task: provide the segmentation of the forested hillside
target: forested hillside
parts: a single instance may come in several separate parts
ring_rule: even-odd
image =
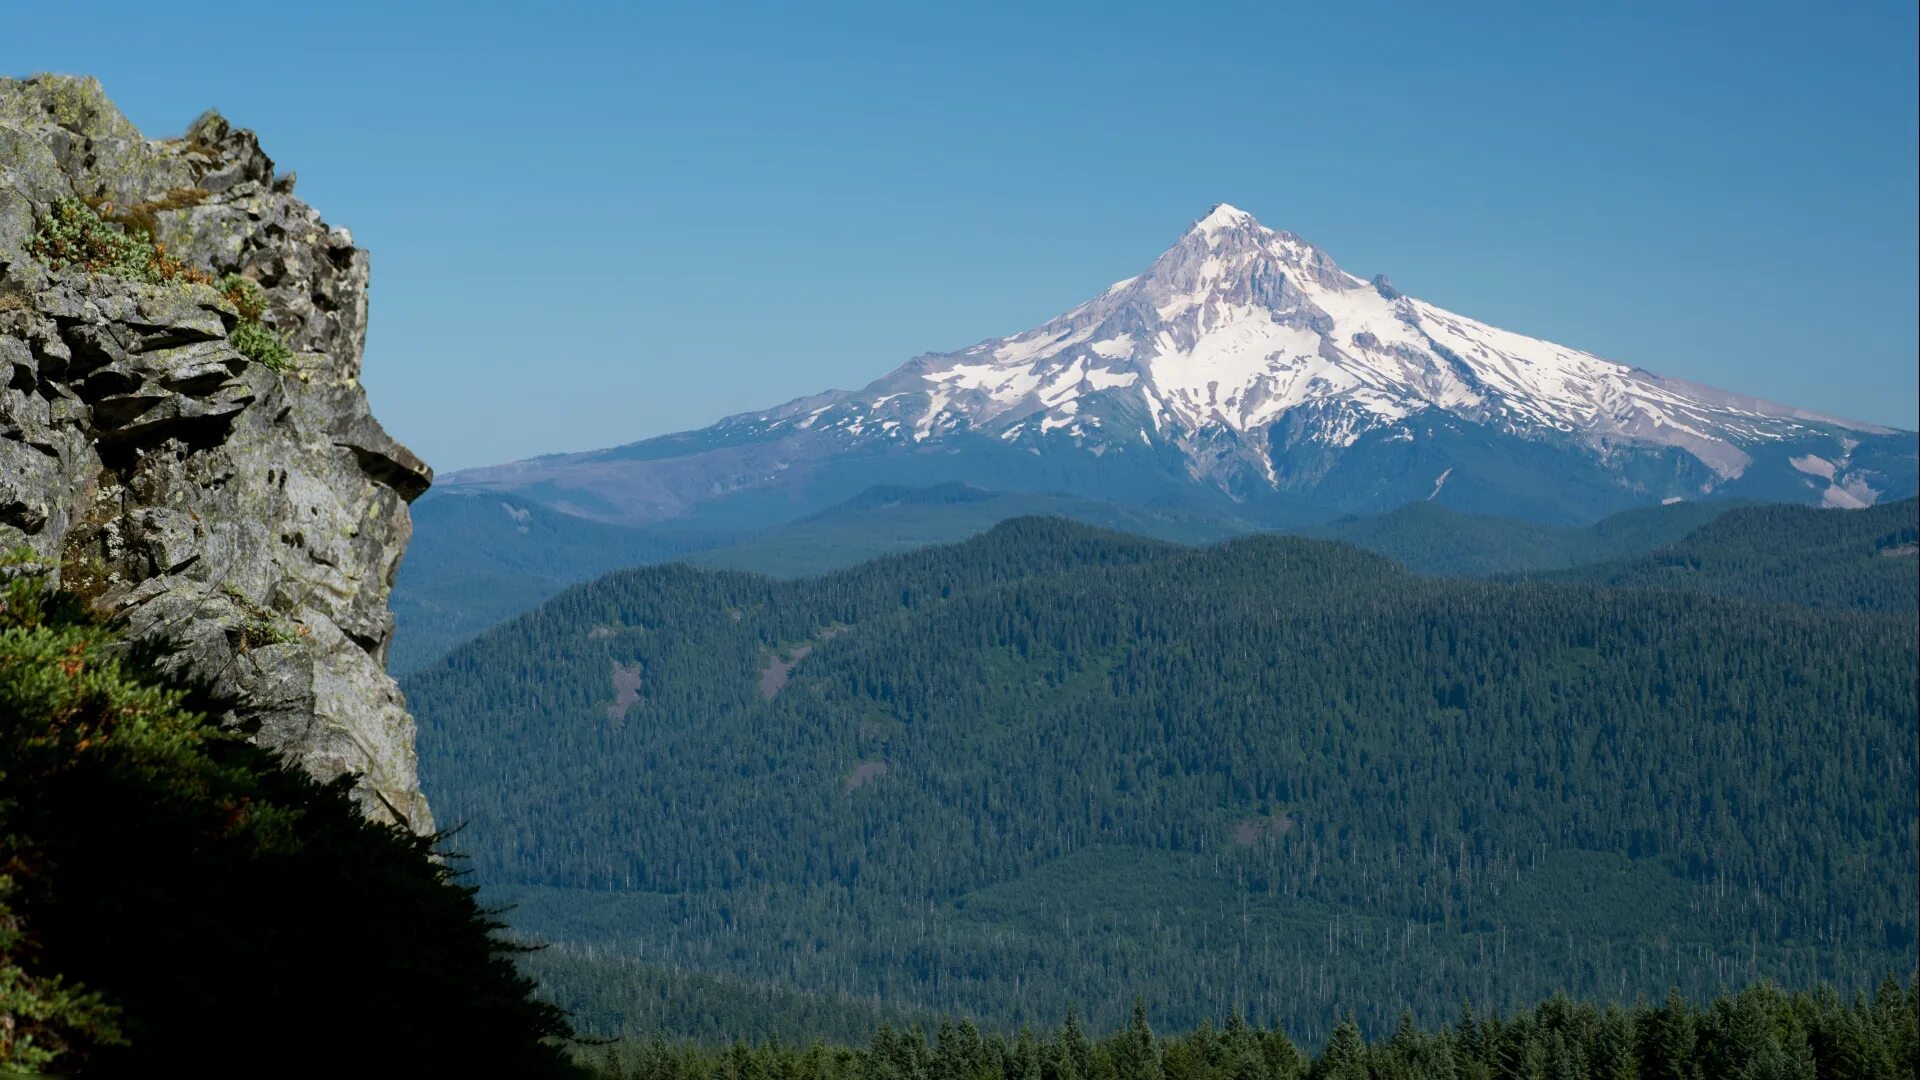
[[[1641,587],[1711,593],[1759,602],[1912,613],[1920,592],[1920,500],[1909,499],[1865,509],[1839,512],[1784,505],[1741,507],[1707,524],[1674,543],[1635,557],[1579,567],[1548,575],[1548,579],[1618,587]]]
[[[596,944],[683,970],[975,1018],[992,1029],[1055,1021],[1071,1005],[1099,1024],[1118,1022],[1137,992],[1177,1028],[1234,1008],[1317,1044],[1343,1008],[1378,1034],[1408,1006],[1426,1024],[1450,1017],[1461,1001],[1517,1009],[1558,989],[1617,998],[1711,991],[1765,977],[1856,985],[1911,968],[1915,937],[1915,630],[1910,618],[1645,590],[1427,579],[1345,546],[1267,535],[1194,550],[1045,519],[1019,519],[972,540],[796,582],[670,566],[621,572],[567,591],[409,679],[428,790],[485,885],[523,931]]]

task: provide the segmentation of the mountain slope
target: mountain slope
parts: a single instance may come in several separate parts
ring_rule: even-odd
[[[1332,1015],[1392,1001],[1434,1018],[1550,992],[1700,993],[1729,978],[1847,978],[1904,964],[1915,940],[1913,623],[1904,617],[1759,605],[1665,591],[1422,579],[1345,545],[1266,535],[1193,550],[1047,520],[1019,519],[972,539],[798,582],[672,566],[622,572],[567,591],[405,681],[421,717],[423,771],[494,902],[522,904],[526,929],[708,974],[976,1015],[1005,1027],[1081,1005],[1098,1025],[1117,1021],[1135,988],[1151,987],[1157,1015],[1178,1026],[1234,1006],[1317,1039]]]
[[[921,356],[859,391],[831,391],[695,431],[608,450],[468,471],[447,479],[450,486],[522,492],[582,515],[632,523],[682,517],[730,525],[800,516],[877,483],[924,484],[959,481],[996,489],[1053,491],[1139,503],[1177,492],[1221,501],[1266,524],[1299,523],[1429,498],[1456,509],[1562,522],[1589,521],[1615,510],[1712,493],[1850,507],[1913,493],[1920,478],[1915,436],[1676,380],[1478,322],[1347,273],[1315,246],[1222,204],[1144,271],[1038,328],[950,353]]]

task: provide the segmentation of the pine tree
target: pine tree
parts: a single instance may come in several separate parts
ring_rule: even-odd
[[[1091,1080],[1094,1074],[1092,1046],[1081,1025],[1075,1010],[1069,1007],[1057,1042],[1059,1049],[1059,1065],[1056,1080]]]
[[[1320,1056],[1315,1062],[1310,1074],[1311,1080],[1367,1080],[1366,1046],[1358,1025],[1350,1013],[1337,1024]]]
[[[1633,1021],[1630,1015],[1618,1006],[1610,1004],[1601,1014],[1596,1025],[1593,1041],[1593,1048],[1588,1064],[1594,1080],[1637,1080],[1638,1074]]]
[[[1159,1046],[1149,1024],[1144,999],[1136,996],[1129,1025],[1117,1043],[1114,1056],[1117,1076],[1121,1080],[1164,1080]]]
[[[1540,1026],[1529,1016],[1521,1015],[1501,1030],[1494,1055],[1495,1063],[1494,1074],[1502,1080],[1543,1080],[1547,1075],[1547,1054]]]
[[[1691,1080],[1694,1075],[1697,1034],[1693,1011],[1677,989],[1673,987],[1662,1007],[1648,1011],[1643,1015],[1640,1040],[1640,1075],[1646,1080]]]
[[[1915,1008],[1914,992],[1920,992],[1920,982],[1916,982],[1913,992],[1905,991],[1892,976],[1887,976],[1876,990],[1873,1001],[1873,1015],[1891,1063],[1896,1070],[1904,1070],[1904,1075],[1920,1076],[1920,1009]]]
[[[1460,1015],[1455,1026],[1453,1036],[1456,1058],[1460,1063],[1481,1066],[1487,1065],[1487,1047],[1484,1030],[1473,1014],[1471,1001],[1462,1003]]]
[[[1266,1066],[1267,1075],[1274,1080],[1298,1080],[1306,1070],[1300,1051],[1284,1032],[1276,1027],[1263,1032],[1260,1039],[1261,1056]]]
[[[1042,1053],[1030,1025],[1023,1025],[1016,1041],[1008,1052],[1006,1060],[1006,1080],[1043,1080]]]

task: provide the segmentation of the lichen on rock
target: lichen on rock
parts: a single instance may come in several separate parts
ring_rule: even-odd
[[[370,814],[430,831],[433,820],[418,786],[411,717],[384,665],[395,625],[386,601],[411,530],[407,504],[431,484],[431,470],[374,420],[358,380],[367,321],[368,255],[293,194],[292,176],[278,176],[254,135],[209,112],[177,140],[147,140],[90,79],[40,76],[0,82],[0,549],[24,545],[61,567],[62,578],[180,675],[206,687],[234,723],[319,778],[359,773],[358,797]],[[194,271],[159,283],[35,259],[34,240],[58,205],[76,199]],[[293,354],[283,371],[247,358],[233,341],[243,315],[212,282],[229,274],[256,281],[265,306],[257,321]]]

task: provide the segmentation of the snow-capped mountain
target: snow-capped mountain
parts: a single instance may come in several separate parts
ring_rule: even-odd
[[[1045,488],[1134,501],[1176,497],[1231,500],[1256,518],[1379,509],[1426,497],[1468,509],[1552,519],[1590,518],[1628,506],[1727,493],[1856,507],[1915,490],[1915,436],[1671,379],[1568,347],[1498,329],[1345,272],[1320,248],[1222,203],[1142,272],[1033,330],[913,360],[859,391],[831,391],[690,433],[609,450],[455,474],[450,486],[538,490],[558,506],[591,516],[643,522],[729,504],[751,518],[809,509],[872,483],[963,481],[999,488]]]

